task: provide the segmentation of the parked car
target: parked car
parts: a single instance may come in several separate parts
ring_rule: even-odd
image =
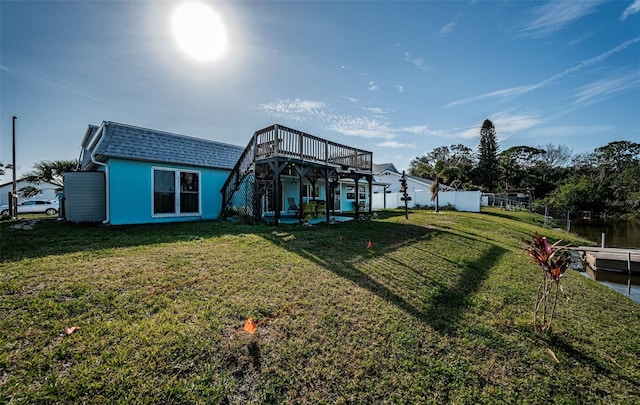
[[[59,208],[59,204],[57,200],[30,200],[19,203],[17,207],[18,214],[33,213],[45,213],[48,215],[57,215]],[[0,208],[0,215],[4,216],[9,214],[9,205],[2,205]]]

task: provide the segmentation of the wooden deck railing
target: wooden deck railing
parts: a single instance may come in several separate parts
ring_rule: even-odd
[[[333,166],[339,166],[360,171],[372,171],[372,153],[370,152],[329,141],[306,133],[282,126],[275,125],[254,133],[256,149],[255,159],[257,161],[274,157],[282,157],[298,159],[308,162]]]

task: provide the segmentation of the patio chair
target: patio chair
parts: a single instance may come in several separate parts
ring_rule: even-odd
[[[289,207],[287,211],[288,214],[290,211],[294,211],[296,215],[297,214],[299,213],[299,207],[297,206],[293,197],[288,197],[288,203]]]

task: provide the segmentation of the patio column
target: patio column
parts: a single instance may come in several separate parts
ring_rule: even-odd
[[[368,183],[368,191],[369,199],[368,210],[370,217],[372,213],[372,196],[373,198],[372,192],[372,188],[373,176],[371,175],[367,175]]]
[[[325,218],[326,222],[329,222],[330,216],[329,200],[330,194],[330,178],[336,170],[332,168],[324,168],[321,170],[325,183]]]
[[[280,181],[280,175],[281,173],[287,165],[287,162],[280,162],[272,160],[268,162],[268,164],[274,174],[274,186],[273,184],[275,201],[274,208],[275,212],[274,223],[277,226],[279,223],[282,204]]]
[[[355,186],[355,219],[357,220],[359,216],[359,189],[358,185],[360,177],[361,176],[357,173],[354,174]]]
[[[298,216],[300,222],[303,222],[304,218],[303,205],[303,200],[304,180],[309,170],[308,166],[296,165],[295,170],[299,177],[299,185]]]

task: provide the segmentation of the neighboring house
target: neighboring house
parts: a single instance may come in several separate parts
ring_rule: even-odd
[[[243,150],[238,146],[118,123],[105,121],[99,126],[89,125],[82,142],[80,171],[65,173],[64,202],[64,217],[71,221],[102,221],[113,225],[214,219],[218,217],[222,208],[220,190]]]
[[[59,187],[58,185],[48,182],[41,182],[40,184],[27,182],[25,179],[18,179],[17,182],[18,203],[26,200],[35,199],[39,199],[52,200],[57,199],[57,195]],[[9,195],[13,190],[13,181],[0,185],[0,205],[9,205]],[[39,193],[33,197],[25,198],[20,196],[20,190],[26,187],[34,187],[38,189]]]
[[[401,198],[405,196],[400,191],[400,180],[402,175],[391,162],[384,164],[377,164],[373,166],[375,181],[379,183],[387,183],[389,186],[385,188],[386,192],[373,195],[373,209],[379,209],[403,207],[406,202]],[[439,184],[439,204],[441,207],[450,206],[459,211],[479,212],[481,204],[481,192],[477,191],[473,192],[462,191],[458,191],[454,188],[443,184]],[[411,200],[406,204],[411,208],[418,206],[423,207],[432,207],[436,204],[431,199],[432,195],[430,191],[432,180],[406,175],[407,187],[407,193]]]
[[[386,190],[387,193],[395,193],[400,191],[400,180],[402,177],[402,173],[398,171],[392,163],[386,163],[384,164],[378,164],[374,165],[374,178],[377,182],[390,184],[389,185]],[[420,192],[429,191],[432,183],[431,180],[405,174],[405,176],[407,183],[407,192]],[[452,191],[455,189],[443,184],[439,184],[439,189],[442,191]]]

